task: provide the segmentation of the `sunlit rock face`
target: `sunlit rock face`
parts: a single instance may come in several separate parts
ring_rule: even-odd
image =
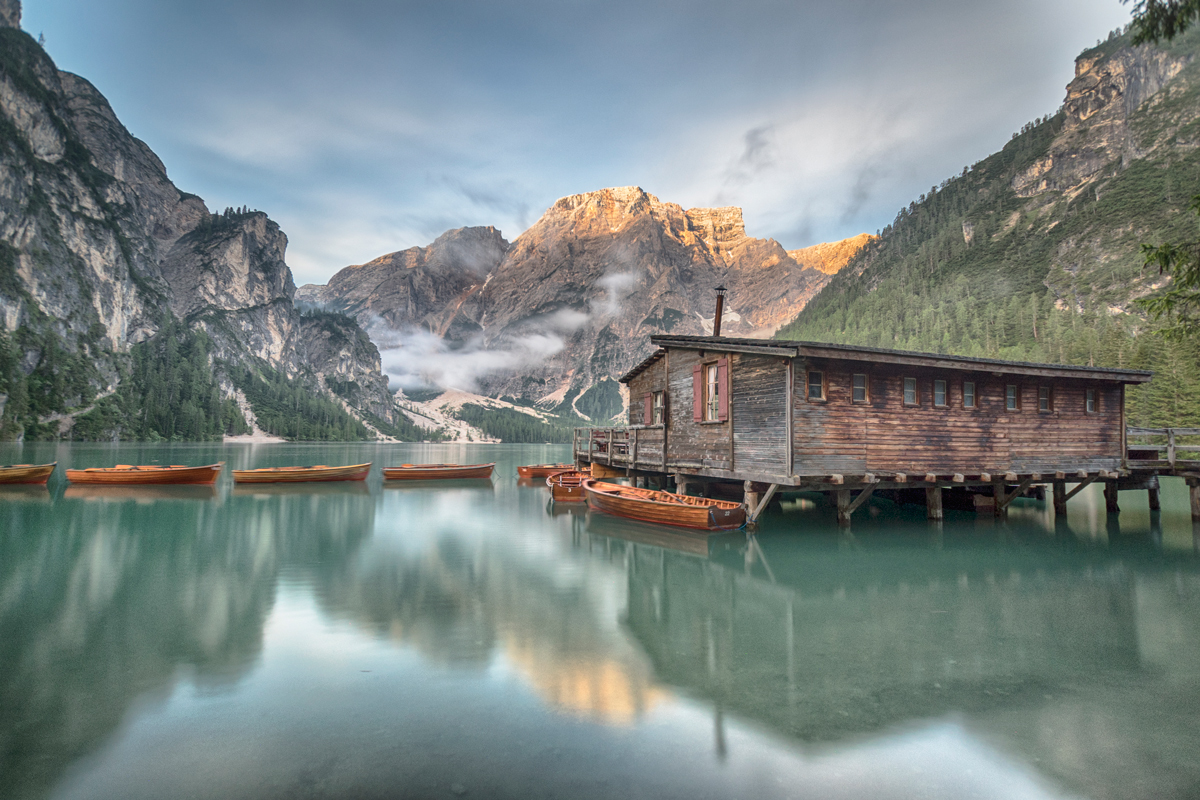
[[[1109,176],[1162,143],[1162,136],[1137,136],[1130,128],[1130,118],[1150,98],[1155,95],[1186,66],[1190,57],[1179,57],[1146,45],[1137,47],[1121,47],[1110,53],[1090,51],[1076,59],[1075,77],[1067,86],[1063,109],[1065,115],[1064,126],[1045,155],[1015,177],[1013,187],[1021,197],[1031,197],[1051,191],[1078,193],[1087,183]]]
[[[328,333],[303,324],[293,304],[294,284],[285,260],[286,237],[264,213],[236,214],[215,225],[203,201],[176,188],[159,158],[123,126],[104,97],[84,78],[58,70],[42,48],[19,28],[20,3],[0,0],[0,44],[12,68],[0,75],[0,117],[8,130],[0,140],[0,322],[8,334],[23,326],[38,336],[53,336],[68,352],[81,354],[99,370],[99,390],[120,382],[119,362],[131,346],[152,337],[170,314],[208,331],[218,346],[217,359],[230,365],[257,359],[292,377],[303,376],[315,392],[324,389],[323,375],[356,376],[358,404],[390,423],[394,407],[379,369],[379,352],[355,330],[344,330],[334,343]],[[27,347],[21,362],[31,371],[44,356],[40,349]]]
[[[488,349],[506,352],[536,340],[538,356],[521,360],[519,368],[481,374],[479,389],[494,396],[507,395],[556,406],[602,386],[612,395],[614,411],[622,405],[610,380],[621,375],[650,353],[649,336],[657,333],[700,334],[712,332],[716,285],[729,288],[721,334],[731,336],[766,335],[795,315],[829,279],[825,272],[800,265],[776,241],[747,236],[740,208],[688,209],[661,200],[637,187],[620,187],[563,197],[510,245],[492,228],[469,228],[449,232],[427,248],[415,248],[342,270],[324,287],[303,287],[299,296],[353,312],[364,326],[383,320],[390,329],[420,328],[459,343],[474,339]]]
[[[866,246],[880,237],[864,233],[836,242],[822,243],[805,248],[787,251],[789,255],[801,266],[816,269],[828,275],[836,274],[856,255]]]

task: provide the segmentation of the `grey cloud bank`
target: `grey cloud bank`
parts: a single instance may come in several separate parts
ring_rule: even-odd
[[[368,0],[335,4],[262,0],[178,4],[131,0],[100,4],[74,0],[25,0],[24,28],[47,37],[47,49],[61,67],[88,77],[111,100],[120,118],[162,157],[178,186],[203,196],[212,208],[246,205],[267,211],[290,236],[289,261],[299,282],[323,282],[338,268],[431,240],[447,228],[496,224],[511,241],[560,196],[611,186],[637,185],[683,206],[742,205],[750,232],[793,248],[880,228],[922,191],[1000,147],[1023,123],[1058,107],[1077,52],[1128,20],[1129,10],[1115,0],[1000,0],[996,2],[651,3],[517,2],[399,3]]]

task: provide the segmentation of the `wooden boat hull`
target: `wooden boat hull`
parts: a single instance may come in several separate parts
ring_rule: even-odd
[[[404,465],[399,467],[383,468],[383,474],[385,480],[428,480],[461,479],[487,479],[491,477],[495,463],[467,465],[444,464],[416,465]]]
[[[37,465],[24,464],[20,465],[0,466],[0,485],[46,484],[56,466],[56,462],[51,464]]]
[[[573,464],[548,464],[544,465],[533,465],[519,466],[517,469],[519,476],[523,478],[546,478],[558,472],[569,471],[573,471],[575,468]]]
[[[586,502],[587,497],[582,485],[590,476],[586,473],[575,471],[554,473],[546,479],[546,484],[550,488],[552,499],[556,502]]]
[[[297,483],[347,481],[363,481],[368,477],[372,463],[334,467],[325,466],[268,468],[249,470],[233,470],[234,483],[245,484],[268,483]]]
[[[66,469],[66,477],[71,483],[105,485],[151,484],[157,485],[170,484],[214,484],[224,465],[224,461],[216,464],[195,467],[181,466],[160,467],[154,466],[77,469]]]
[[[671,495],[665,492],[621,486],[588,479],[583,484],[589,508],[618,516],[665,525],[710,531],[734,530],[744,526],[746,519],[745,507],[732,502]]]

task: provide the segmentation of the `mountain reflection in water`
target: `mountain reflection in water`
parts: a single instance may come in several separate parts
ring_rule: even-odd
[[[553,448],[482,448],[404,453],[404,461],[500,460],[492,482],[381,484],[233,488],[227,481],[203,498],[170,493],[81,493],[61,485],[0,501],[0,797],[196,797],[454,796],[453,785],[475,796],[858,797],[1192,797],[1200,785],[1195,719],[1200,701],[1200,571],[1193,551],[1163,549],[1190,536],[1170,508],[1147,522],[1130,513],[1123,532],[1073,506],[1072,530],[1045,523],[1041,506],[1025,503],[1008,525],[952,513],[941,527],[882,501],[849,533],[839,532],[823,503],[787,501],[751,539],[742,532],[709,537],[549,503],[545,485],[518,485],[514,466],[561,458]],[[367,445],[326,453],[307,445],[305,462],[384,461]]]

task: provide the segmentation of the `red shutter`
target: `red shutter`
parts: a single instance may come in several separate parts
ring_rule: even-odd
[[[663,418],[662,422],[664,426],[668,424],[669,420],[669,391],[665,390],[663,392]]]
[[[717,361],[718,377],[718,421],[726,421],[728,418],[729,400],[729,364],[727,358],[723,358]]]
[[[644,425],[651,425],[653,422],[652,393],[644,393]]]
[[[693,367],[693,412],[695,421],[703,421],[703,386],[702,365],[698,364]]]

